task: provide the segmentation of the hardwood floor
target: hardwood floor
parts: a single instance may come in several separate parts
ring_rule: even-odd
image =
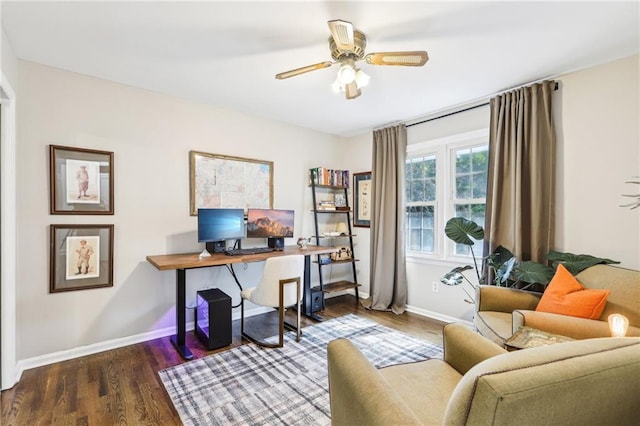
[[[180,420],[157,374],[159,370],[185,362],[180,358],[167,337],[24,371],[20,383],[1,393],[1,425],[180,425]],[[327,319],[353,313],[384,325],[441,345],[443,324],[414,314],[395,315],[388,312],[369,311],[356,304],[354,296],[341,296],[327,300],[325,310],[319,314]],[[231,346],[215,351],[207,351],[191,331],[187,333],[187,343],[194,353],[195,359],[248,343],[240,338],[239,321],[233,321],[233,340]],[[250,318],[245,326],[249,329],[265,336],[277,334],[277,316],[270,313]],[[316,321],[303,317],[304,326],[311,325]]]

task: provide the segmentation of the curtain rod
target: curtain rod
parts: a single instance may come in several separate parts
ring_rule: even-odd
[[[453,115],[471,110],[489,105],[489,101],[484,103],[480,104],[469,107],[459,110],[441,115],[406,125],[405,127],[411,127],[415,125],[423,124],[431,121],[447,117]],[[507,90],[498,94],[498,95],[509,91],[514,90],[520,87],[525,87],[523,86],[518,86],[518,87]],[[554,91],[558,91],[558,82],[555,82]]]

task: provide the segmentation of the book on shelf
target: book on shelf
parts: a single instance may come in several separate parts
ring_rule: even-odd
[[[350,176],[348,170],[344,170],[330,169],[321,167],[318,167],[310,169],[310,175],[311,183],[317,185],[321,185],[343,187],[349,187]]]
[[[334,202],[332,201],[320,201],[317,206],[317,210],[332,210],[330,211],[336,210],[336,206]]]

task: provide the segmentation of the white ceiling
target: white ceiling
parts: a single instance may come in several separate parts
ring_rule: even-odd
[[[407,121],[509,89],[522,84],[566,73],[640,52],[640,2],[485,2],[313,1],[279,2],[272,1],[138,2],[15,2],[1,1],[2,27],[19,58],[163,93],[342,136],[351,136],[397,121]],[[367,51],[426,50],[431,58],[424,68],[361,65],[372,78],[360,97],[350,101],[330,90],[337,72],[336,66],[280,81],[273,78],[276,73],[330,59],[327,21],[333,19],[349,20],[368,37]]]

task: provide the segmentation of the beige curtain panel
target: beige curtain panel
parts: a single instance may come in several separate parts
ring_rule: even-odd
[[[405,125],[396,126],[374,131],[373,138],[372,175],[372,198],[370,264],[370,297],[362,301],[364,307],[376,310],[390,310],[397,314],[404,313],[407,299],[407,284],[405,258],[405,213],[404,209],[405,187],[405,169],[407,138]]]
[[[552,112],[552,97],[555,86],[555,81],[546,81],[511,91],[492,98],[490,102],[491,114],[490,131],[488,185],[486,208],[485,237],[489,254],[501,245],[510,250],[521,260],[530,260],[546,263],[545,256],[554,244],[555,220],[555,188],[556,142]]]

